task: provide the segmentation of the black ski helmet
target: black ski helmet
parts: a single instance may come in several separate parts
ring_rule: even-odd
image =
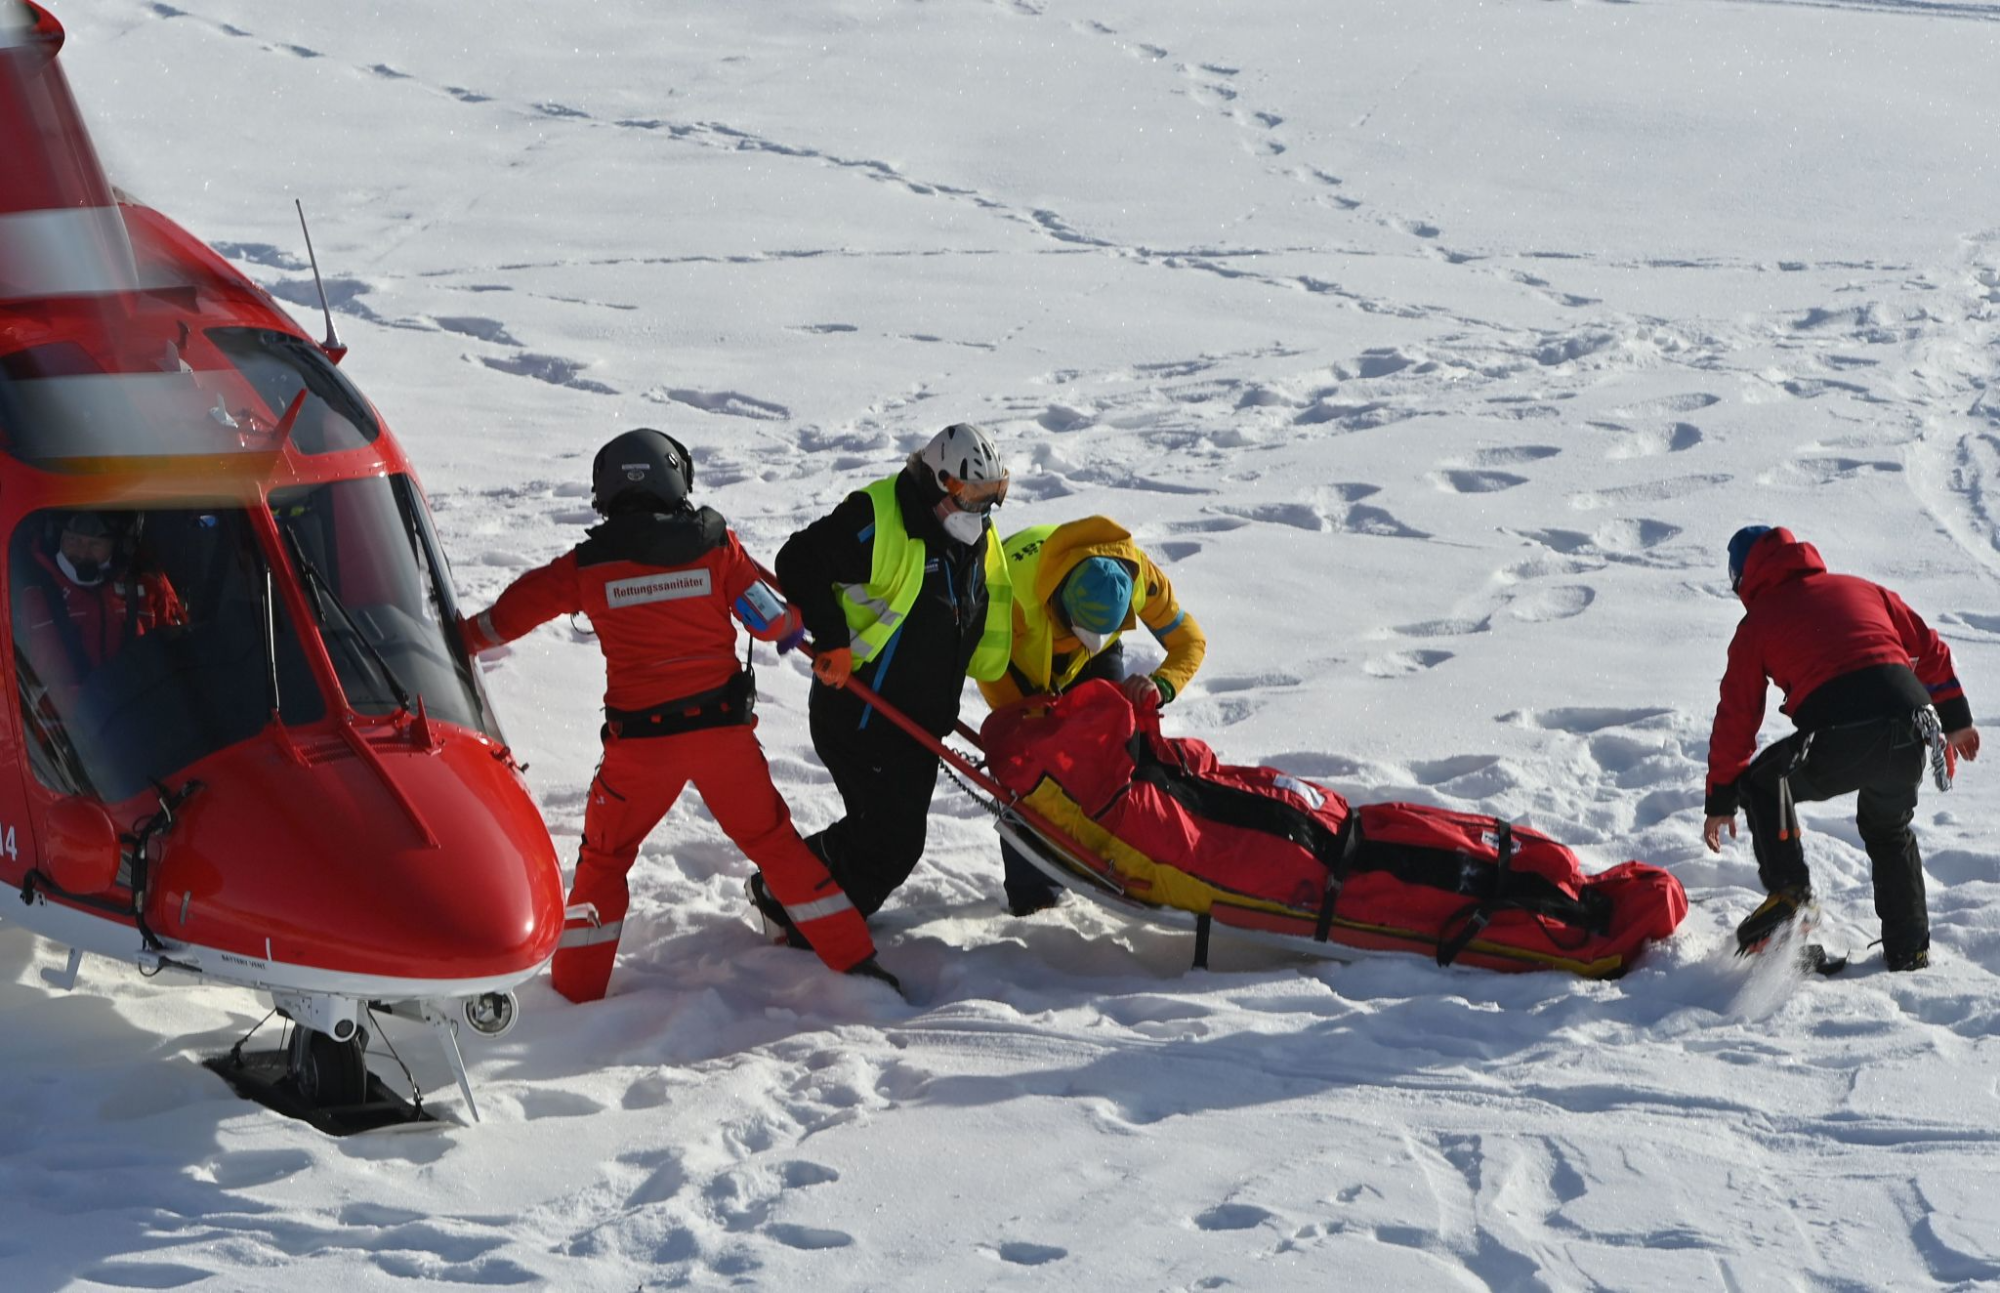
[[[693,464],[687,448],[672,436],[653,428],[638,428],[617,435],[598,452],[593,464],[593,508],[608,516],[619,504],[647,499],[658,511],[671,512],[685,504],[693,484]]]

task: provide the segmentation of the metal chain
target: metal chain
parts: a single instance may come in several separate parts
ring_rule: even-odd
[[[948,778],[996,820],[1005,817],[1006,808],[997,801],[975,789],[960,777],[952,764],[943,760],[942,765]]]

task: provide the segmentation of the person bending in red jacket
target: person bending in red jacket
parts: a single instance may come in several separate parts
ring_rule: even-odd
[[[1751,525],[1738,531],[1728,545],[1731,584],[1747,609],[1731,642],[1710,742],[1704,842],[1718,852],[1723,828],[1735,837],[1735,809],[1744,808],[1766,900],[1738,927],[1739,951],[1754,951],[1813,898],[1793,803],[1825,800],[1858,790],[1856,823],[1870,861],[1885,962],[1889,970],[1911,971],[1928,965],[1929,931],[1920,853],[1911,826],[1928,749],[1939,734],[1948,758],[1976,759],[1980,739],[1946,644],[1894,592],[1861,578],[1829,573],[1818,552],[1785,529]],[[1751,759],[1765,707],[1767,679],[1777,683],[1797,731]]]
[[[501,645],[562,614],[588,613],[607,664],[603,755],[587,801],[583,841],[569,903],[594,903],[602,925],[568,932],[552,963],[553,984],[573,1002],[604,996],[629,900],[627,877],[642,842],[692,781],[720,827],[761,871],[765,887],[829,968],[895,981],[875,961],[872,940],[862,917],[797,833],[754,734],[752,674],[735,657],[737,619],[757,637],[789,650],[804,634],[798,613],[773,595],[719,512],[688,502],[694,472],[685,446],[659,430],[638,429],[616,436],[596,455],[593,506],[607,518],[570,552],[516,579],[489,609],[461,623],[464,643],[474,653]]]

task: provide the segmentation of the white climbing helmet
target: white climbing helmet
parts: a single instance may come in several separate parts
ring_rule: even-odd
[[[963,512],[984,513],[1001,504],[1006,496],[1009,476],[986,430],[971,423],[955,423],[941,430],[921,449],[912,454],[909,463],[911,469],[928,478],[940,490],[953,498]]]

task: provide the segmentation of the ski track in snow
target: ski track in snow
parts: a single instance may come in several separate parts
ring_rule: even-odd
[[[1131,924],[1076,899],[1031,920],[1004,916],[988,818],[941,782],[925,865],[873,925],[913,1004],[760,942],[739,917],[746,863],[692,796],[643,847],[612,998],[583,1009],[532,983],[512,1035],[468,1051],[486,1122],[333,1142],[239,1104],[196,1064],[257,1022],[249,994],[170,988],[92,961],[67,999],[42,985],[59,952],[0,926],[1,1186],[17,1210],[0,1250],[10,1289],[300,1287],[841,1287],[1380,1288],[1973,1287],[2000,1280],[2000,1235],[1984,1202],[1993,1154],[2000,894],[1984,765],[1919,806],[1939,965],[1910,979],[1880,971],[1864,850],[1839,808],[1803,808],[1830,941],[1857,954],[1843,980],[1799,982],[1777,958],[1737,962],[1729,931],[1756,898],[1746,842],[1716,857],[1698,845],[1713,689],[1736,610],[1720,568],[1727,532],[1752,519],[1796,525],[1833,563],[1894,584],[1948,636],[1976,702],[2000,675],[2000,399],[1994,389],[2000,232],[1973,227],[1925,260],[1843,242],[1779,257],[1721,213],[1703,255],[1638,250],[1555,215],[1488,236],[1446,213],[1512,204],[1397,154],[1452,119],[1422,113],[1434,62],[1486,39],[1539,58],[1548,12],[1452,28],[1351,92],[1299,72],[1291,35],[1203,29],[1146,7],[1001,1],[911,14],[898,84],[937,90],[928,22],[993,53],[986,117],[1017,111],[1006,78],[1073,70],[1075,144],[1131,112],[1192,150],[1180,193],[1105,197],[1094,167],[1018,140],[974,150],[816,95],[815,73],[872,102],[840,21],[788,6],[798,40],[712,7],[692,42],[634,4],[563,17],[605,57],[571,65],[505,12],[480,50],[447,10],[418,7],[413,34],[212,0],[65,16],[78,88],[144,97],[161,49],[260,95],[332,82],[357,139],[418,131],[478,152],[452,175],[382,174],[367,153],[281,172],[305,196],[355,375],[417,458],[468,607],[565,549],[589,522],[588,458],[611,428],[652,421],[695,447],[698,485],[759,557],[953,419],[993,426],[1015,472],[1004,528],[1101,512],[1129,525],[1210,635],[1209,662],[1169,713],[1229,760],[1279,766],[1361,801],[1404,799],[1508,816],[1574,844],[1592,869],[1636,857],[1673,867],[1694,904],[1680,934],[1616,984],[1440,969],[1414,957],[1316,963],[1218,939],[1211,972],[1190,971],[1185,935]],[[566,860],[581,828],[602,666],[583,624],[558,619],[492,657],[485,676]],[[1741,40],[1776,42],[1821,21],[1929,52],[1975,38],[2000,5],[1772,0],[1717,10]],[[144,191],[308,319],[319,298],[282,225],[224,204],[231,187],[150,170]],[[806,734],[804,666],[759,648],[761,740],[804,829],[839,812]],[[157,152],[230,135],[199,102],[164,130],[126,108],[118,122]],[[267,158],[325,126],[304,112],[244,119]],[[1581,29],[1610,15],[1674,34],[1643,6],[1561,6]],[[669,175],[661,216],[603,199]],[[559,221],[533,223],[524,194],[569,184]],[[1352,20],[1387,46],[1403,21],[1378,7]]]

